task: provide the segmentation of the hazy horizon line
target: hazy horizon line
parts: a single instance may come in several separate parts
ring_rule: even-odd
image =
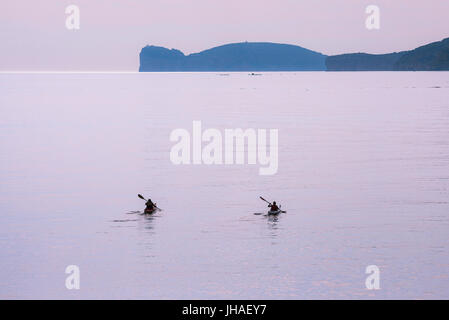
[[[340,55],[361,53],[373,55],[381,55],[414,50],[414,49],[433,43],[440,42],[446,39],[449,39],[449,35],[441,39],[425,43],[413,48],[406,50],[396,51],[392,51],[385,53],[373,53],[357,51],[329,55],[319,51],[301,46],[302,45],[282,42],[264,41],[249,41],[231,42],[207,48],[197,52],[185,53],[179,48],[161,46],[153,44],[146,44],[141,50],[146,47],[151,46],[180,51],[186,56],[203,52],[211,49],[233,44],[252,43],[288,45],[299,47],[322,54],[327,57]],[[53,70],[0,70],[0,74],[108,74],[127,74],[142,73],[142,72],[129,69],[117,70],[70,70],[57,69]],[[190,72],[184,71],[166,72],[160,71],[162,72],[150,72],[153,73],[188,73]],[[318,72],[316,71],[266,71],[269,72]],[[232,72],[236,73],[241,72],[247,72],[245,71],[225,71],[228,72]],[[366,71],[369,72],[386,72],[384,71]],[[219,72],[217,71],[203,71],[206,72]],[[196,71],[192,71],[192,73],[199,73]],[[325,70],[323,71],[327,72],[329,71]],[[356,72],[362,72],[361,70]]]

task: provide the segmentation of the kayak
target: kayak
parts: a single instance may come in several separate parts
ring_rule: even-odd
[[[157,211],[157,208],[154,208],[150,209],[146,208],[144,211],[144,214],[151,214]]]
[[[282,212],[282,210],[278,209],[280,210],[272,211],[273,210],[268,211],[268,215],[276,215]]]

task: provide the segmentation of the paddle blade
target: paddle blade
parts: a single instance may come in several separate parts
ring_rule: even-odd
[[[261,196],[260,195],[260,199],[270,204],[270,202],[269,202]]]
[[[138,194],[138,197],[144,200],[147,200],[140,194]]]

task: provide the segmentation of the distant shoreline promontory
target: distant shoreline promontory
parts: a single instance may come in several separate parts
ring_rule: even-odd
[[[216,47],[196,53],[185,55],[177,49],[169,49],[157,46],[145,46],[140,53],[140,66],[139,71],[145,72],[214,71],[436,71],[449,70],[449,38],[419,47],[413,50],[384,54],[353,53],[330,56],[294,45],[263,42],[247,42],[228,44]]]

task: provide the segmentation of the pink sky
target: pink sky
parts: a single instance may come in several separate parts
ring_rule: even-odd
[[[295,44],[327,54],[355,52],[384,53],[411,49],[418,46],[449,37],[448,0],[294,0],[261,1],[249,0],[183,0],[72,0],[68,1],[54,0],[16,0],[0,2],[0,39],[1,43],[0,58],[0,70],[22,70],[49,71],[56,70],[111,71],[122,70],[137,71],[139,62],[138,57],[141,48],[147,44],[151,44],[180,49],[185,53],[192,53],[225,43],[247,41],[263,41]],[[65,28],[65,7],[71,4],[79,5],[81,13],[81,30],[71,32]],[[379,5],[381,12],[381,29],[373,31],[365,29],[365,7],[371,4]]]

